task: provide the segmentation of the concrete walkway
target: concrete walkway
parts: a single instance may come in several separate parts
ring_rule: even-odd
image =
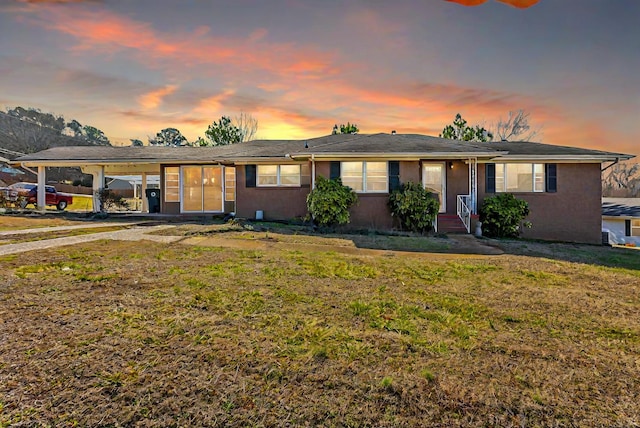
[[[159,225],[157,226],[144,227],[136,226],[130,228],[116,231],[100,232],[84,235],[65,237],[12,244],[0,245],[0,256],[5,255],[70,245],[106,239],[132,241],[150,240],[151,241],[168,243],[177,241],[184,238],[181,236],[170,236],[152,235],[148,233],[174,227],[173,225]],[[79,226],[64,226],[32,229],[9,232],[3,232],[4,236],[10,235],[34,233],[41,233],[54,230],[71,230],[81,228],[105,227],[107,225],[112,227],[118,225],[117,223],[101,224],[96,223]]]
[[[88,229],[108,227],[124,226],[120,223],[109,222],[111,223],[103,222],[101,223],[87,223],[79,225],[70,225],[56,226],[36,228],[5,231],[0,232],[0,236],[9,236],[29,234],[46,233],[51,232],[71,230],[82,229]],[[126,224],[130,225],[131,223]]]

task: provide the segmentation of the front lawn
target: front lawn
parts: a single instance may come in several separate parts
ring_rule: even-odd
[[[632,426],[640,424],[640,278],[636,269],[577,263],[534,255],[470,256],[458,259],[450,255],[393,253],[359,255],[327,250],[301,251],[292,242],[290,248],[244,249],[146,242],[103,241],[74,246],[0,257],[0,426],[133,426]]]

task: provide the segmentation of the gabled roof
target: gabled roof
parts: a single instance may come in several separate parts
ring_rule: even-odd
[[[473,157],[486,161],[527,160],[554,160],[599,162],[633,158],[631,155],[529,142],[507,142],[473,143],[415,134],[380,134],[338,134],[303,140],[257,140],[225,146],[209,147],[166,147],[162,146],[124,147],[87,146],[81,147],[57,147],[17,158],[13,163],[31,166],[70,166],[96,164],[187,163],[242,163],[280,160],[327,159],[366,158],[399,159],[463,159]]]
[[[602,205],[602,215],[610,217],[633,217],[640,218],[640,198],[603,198]]]

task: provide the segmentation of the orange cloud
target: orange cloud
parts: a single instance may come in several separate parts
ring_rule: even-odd
[[[138,102],[143,108],[148,109],[153,109],[158,107],[162,102],[163,98],[170,94],[174,93],[177,88],[177,85],[168,85],[164,87],[144,94],[138,98]]]
[[[498,1],[517,8],[528,8],[538,3],[540,0],[496,0]],[[466,6],[477,6],[483,4],[488,0],[446,0],[444,1],[454,2]]]

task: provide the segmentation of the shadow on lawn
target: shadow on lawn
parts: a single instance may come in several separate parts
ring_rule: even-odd
[[[361,249],[433,253],[496,255],[500,254],[528,256],[640,271],[640,254],[639,250],[593,245],[513,239],[502,239],[476,238],[471,235],[438,235],[424,236],[407,233],[385,233],[377,231],[329,230],[315,229],[307,225],[298,225],[274,222],[261,222],[239,221],[228,223],[216,221],[185,224],[172,230],[168,230],[158,233],[179,234],[186,236],[215,236],[238,240],[281,243],[304,246],[325,247],[330,252],[340,246]]]
[[[640,253],[637,249],[613,247],[602,245],[577,244],[556,242],[549,242],[526,240],[491,240],[492,244],[502,249],[506,254],[521,255],[533,257],[541,257],[551,259],[610,267],[615,268],[620,268],[640,271]]]

